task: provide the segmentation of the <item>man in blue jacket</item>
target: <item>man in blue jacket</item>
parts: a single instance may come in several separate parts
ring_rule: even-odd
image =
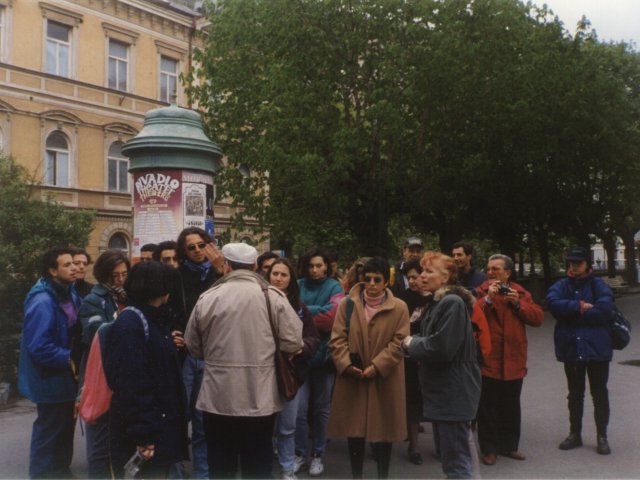
[[[561,450],[568,450],[582,446],[582,421],[584,405],[585,381],[588,376],[594,407],[594,415],[597,432],[597,453],[603,455],[612,453],[607,438],[607,429],[610,413],[607,385],[612,352],[610,325],[613,309],[613,296],[611,290],[604,281],[593,275],[589,251],[581,247],[574,247],[567,256],[567,276],[550,287],[545,299],[550,311],[557,321],[554,333],[555,352],[558,361],[563,362],[569,391],[568,400],[570,423],[570,435],[558,445]]]
[[[75,421],[76,367],[80,353],[79,349],[81,328],[77,318],[80,298],[73,287],[77,269],[73,262],[73,249],[55,248],[44,253],[42,264],[42,276],[31,289],[24,302],[24,324],[21,342],[19,366],[19,390],[26,397],[37,404],[37,417],[33,425],[30,450],[29,478],[71,478],[70,466],[72,458]]]

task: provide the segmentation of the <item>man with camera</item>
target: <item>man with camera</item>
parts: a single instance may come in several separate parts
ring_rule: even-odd
[[[488,323],[491,339],[491,353],[484,358],[482,369],[482,390],[477,419],[479,444],[482,455],[482,460],[485,465],[494,465],[498,454],[517,460],[525,460],[525,455],[519,451],[520,428],[521,420],[520,397],[523,381],[527,371],[527,343],[525,326],[541,326],[543,319],[543,311],[533,300],[530,294],[520,285],[510,280],[514,270],[514,262],[510,257],[497,253],[489,258],[486,269],[487,279],[477,290],[477,297]]]

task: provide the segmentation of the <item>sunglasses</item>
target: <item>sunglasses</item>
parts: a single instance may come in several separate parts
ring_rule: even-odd
[[[369,283],[372,281],[376,284],[383,282],[383,278],[379,276],[372,276],[366,275],[364,278],[365,283]]]
[[[187,246],[187,250],[191,251],[195,251],[196,249],[197,248],[201,250],[205,248],[206,247],[206,243],[202,242],[203,243],[192,244]]]

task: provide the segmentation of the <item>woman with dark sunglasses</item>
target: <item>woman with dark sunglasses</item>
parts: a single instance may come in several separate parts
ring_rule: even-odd
[[[327,434],[336,437],[347,437],[353,478],[362,478],[365,447],[365,442],[372,442],[377,463],[377,478],[388,478],[392,442],[403,441],[407,437],[402,339],[409,334],[409,316],[406,304],[395,297],[389,288],[390,268],[386,260],[375,256],[364,264],[362,271],[364,282],[356,284],[339,306],[332,332],[330,346],[337,373]]]

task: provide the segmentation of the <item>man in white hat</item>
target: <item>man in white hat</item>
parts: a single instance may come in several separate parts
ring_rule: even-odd
[[[271,478],[273,461],[271,438],[276,413],[283,408],[277,386],[274,359],[275,347],[264,290],[266,288],[270,303],[272,316],[280,348],[283,352],[294,353],[302,348],[302,323],[284,295],[256,273],[257,250],[245,243],[230,243],[222,248],[225,276],[199,298],[188,322],[185,337],[190,354],[205,361],[204,376],[196,407],[203,412],[210,474],[218,478],[235,478],[239,462],[243,477],[256,478]]]

